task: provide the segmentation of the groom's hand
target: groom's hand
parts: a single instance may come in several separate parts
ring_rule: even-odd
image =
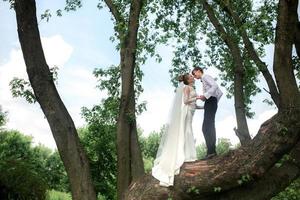
[[[204,95],[200,95],[199,98],[200,99],[203,101],[207,100],[206,99]]]

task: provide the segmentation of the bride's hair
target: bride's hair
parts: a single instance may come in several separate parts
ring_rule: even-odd
[[[178,81],[181,82],[182,82],[186,85],[189,85],[189,81],[188,83],[189,78],[189,74],[187,73],[182,75],[181,74],[178,78]]]

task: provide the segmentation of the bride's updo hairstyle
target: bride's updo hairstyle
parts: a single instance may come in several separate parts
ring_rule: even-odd
[[[187,73],[182,75],[181,74],[178,78],[178,81],[181,82],[182,82],[186,85],[189,85],[189,81],[188,83],[189,78],[189,74]]]

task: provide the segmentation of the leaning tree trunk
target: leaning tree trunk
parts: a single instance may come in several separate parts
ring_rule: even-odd
[[[142,7],[142,1],[136,0],[131,1],[129,19],[128,23],[126,25],[126,30],[120,29],[126,23],[123,15],[113,1],[109,0],[105,0],[105,2],[109,8],[115,19],[117,24],[116,30],[118,31],[121,47],[120,55],[121,59],[121,80],[122,82],[121,99],[117,124],[117,165],[118,172],[117,173],[117,193],[118,199],[124,199],[124,194],[131,182],[144,175],[144,166],[141,152],[139,147],[138,140],[136,120],[136,109],[134,83],[134,72],[136,63],[137,36],[139,25],[139,18]]]
[[[238,45],[230,35],[225,30],[221,25],[219,21],[215,15],[213,10],[207,1],[203,1],[203,6],[207,13],[209,19],[215,28],[217,32],[224,42],[225,42],[229,49],[233,59],[234,75],[234,102],[236,117],[237,125],[237,129],[234,129],[236,134],[238,137],[242,145],[244,145],[251,140],[248,127],[246,116],[246,110],[244,100],[244,82],[245,70],[240,50]]]
[[[19,39],[21,46],[30,82],[37,100],[41,107],[48,121],[58,149],[68,175],[70,182],[72,195],[72,199],[77,200],[96,200],[96,196],[91,178],[89,163],[85,153],[79,142],[77,131],[73,122],[56,89],[48,66],[45,59],[41,43],[36,16],[36,6],[34,0],[16,0],[14,6],[16,13]]]
[[[251,199],[260,200],[267,199],[275,195],[279,192],[293,180],[299,177],[300,165],[300,149],[300,94],[296,84],[294,74],[292,73],[291,54],[293,41],[294,27],[292,15],[296,12],[298,1],[292,1],[280,0],[275,46],[274,69],[276,80],[278,84],[280,99],[280,106],[277,114],[267,121],[263,123],[257,135],[246,145],[225,155],[206,161],[199,161],[184,164],[179,175],[175,177],[175,182],[174,187],[160,187],[159,182],[149,175],[146,175],[137,181],[131,184],[127,193],[126,199],[135,200],[155,200],[171,198],[174,200],[186,199],[197,199],[201,200],[222,199],[230,200],[241,199]],[[275,165],[283,156],[289,153],[293,158],[279,168]]]
[[[282,186],[286,186],[291,181],[299,176],[299,157],[295,157],[297,162],[292,167],[295,174],[289,174],[284,168],[278,168],[274,167],[275,163],[285,154],[295,150],[297,142],[299,148],[300,136],[300,112],[295,110],[289,113],[279,113],[262,125],[257,135],[246,145],[225,155],[206,161],[197,161],[193,163],[185,163],[182,167],[179,175],[175,177],[174,186],[168,188],[159,186],[159,182],[150,175],[146,175],[137,181],[132,183],[127,194],[126,199],[131,200],[162,200],[170,197],[174,200],[191,199],[207,200],[214,199],[225,199],[229,200],[240,199],[241,196],[248,196],[247,200],[252,198],[247,194],[251,190],[255,191],[260,194],[260,198],[255,198],[255,200],[265,199],[268,196],[276,194],[282,190]],[[263,190],[267,187],[260,187],[266,180],[273,181],[271,194],[267,191]],[[279,176],[274,176],[274,172],[272,173],[271,169],[277,170]],[[289,177],[283,175],[288,173]]]

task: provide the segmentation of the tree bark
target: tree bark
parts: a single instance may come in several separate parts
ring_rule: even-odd
[[[253,44],[250,40],[246,31],[239,17],[235,11],[234,13],[234,11],[230,5],[231,4],[221,4],[224,6],[225,10],[233,20],[235,23],[242,37],[244,44],[245,47],[250,57],[255,63],[265,79],[269,88],[271,97],[278,108],[279,106],[279,95],[277,87],[273,78],[268,69],[266,64],[260,59],[257,53],[254,48]],[[220,1],[219,4],[221,5]]]
[[[189,199],[209,200],[216,199],[224,199],[228,200],[239,199],[251,199],[255,193],[255,200],[265,199],[278,193],[293,180],[298,177],[300,168],[299,163],[300,121],[300,114],[299,109],[288,113],[279,113],[263,124],[255,138],[246,145],[225,155],[206,161],[197,161],[193,163],[186,163],[182,166],[180,174],[175,177],[175,182],[174,187],[160,187],[159,182],[150,175],[146,175],[131,185],[126,196],[127,200],[161,200],[170,197],[174,200]],[[292,150],[296,162],[286,162],[280,169],[273,166],[285,154]],[[264,191],[267,187],[271,191]],[[271,185],[266,184],[272,181]],[[284,128],[289,126],[289,129]]]
[[[48,121],[59,152],[67,172],[70,182],[72,195],[72,199],[77,200],[96,200],[96,196],[90,173],[89,163],[85,153],[79,142],[77,131],[73,122],[56,89],[48,66],[45,59],[40,38],[37,22],[36,13],[36,6],[34,0],[16,0],[14,6],[16,13],[19,39],[21,46],[30,82],[37,100],[41,107]]]
[[[215,15],[213,10],[206,0],[202,1],[203,6],[207,13],[209,19],[215,28],[219,35],[227,45],[233,58],[234,64],[234,95],[235,109],[237,125],[237,129],[235,131],[242,145],[247,144],[251,139],[249,132],[246,116],[246,112],[244,100],[244,79],[245,73],[244,66],[240,50],[238,45],[235,41],[224,29]]]
[[[295,43],[296,52],[299,59],[300,57],[300,23],[299,20],[296,26],[295,36],[295,40],[294,45]],[[298,16],[297,17],[298,19]]]
[[[290,185],[290,183],[296,179],[300,176],[300,142],[299,142],[293,149],[289,155],[289,159],[282,164],[283,165],[279,167],[273,166],[263,177],[258,180],[244,186],[231,191],[230,190],[220,196],[220,200],[240,199],[247,200],[251,200],[255,197],[256,200],[265,199],[270,199],[275,196],[280,192]]]
[[[126,30],[117,29],[119,35],[121,46],[120,54],[121,60],[120,64],[121,66],[121,76],[122,84],[121,99],[119,111],[119,115],[117,125],[117,149],[118,163],[117,186],[117,191],[118,199],[124,199],[124,194],[130,183],[144,174],[144,166],[142,156],[138,142],[137,132],[136,117],[134,86],[134,72],[136,63],[137,36],[139,25],[139,18],[142,7],[142,0],[131,0],[129,19]],[[117,23],[124,23],[125,21],[122,15],[111,0],[105,0],[106,3],[113,15]]]
[[[292,49],[294,42],[294,37],[296,30],[298,20],[297,15],[298,0],[291,0],[287,1],[285,0],[279,0],[279,7],[277,21],[275,43],[275,47],[273,67],[278,87],[280,94],[280,104],[279,109],[283,110],[287,110],[291,109],[295,107],[300,108],[300,93],[296,81],[294,74],[294,68],[292,62]]]

